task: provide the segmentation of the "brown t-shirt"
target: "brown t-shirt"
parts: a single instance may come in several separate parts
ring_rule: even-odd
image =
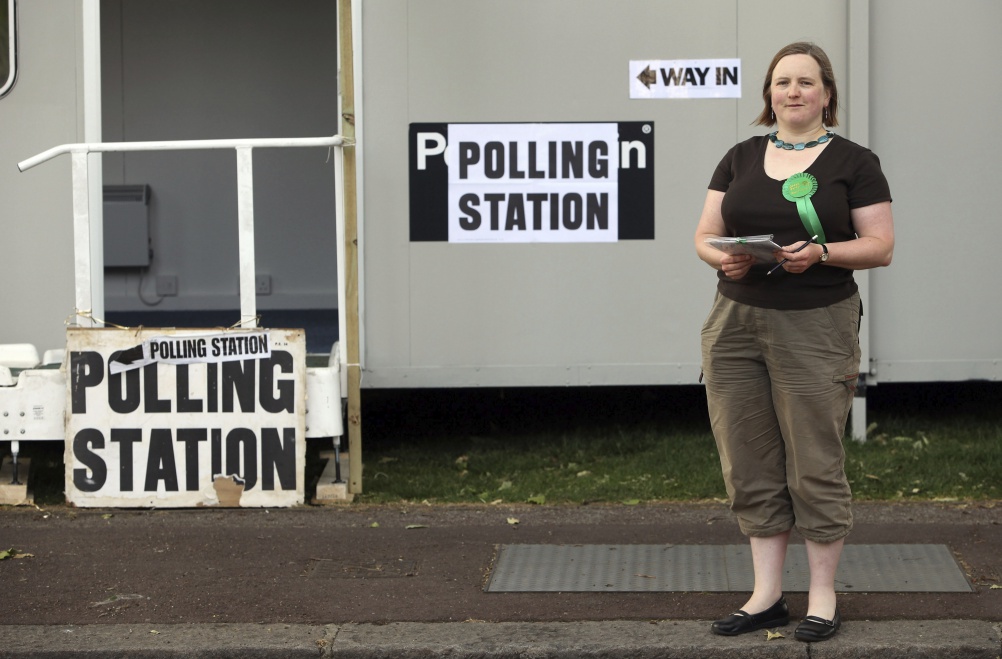
[[[764,168],[765,148],[774,148],[764,134],[738,143],[722,159],[711,178],[709,189],[725,192],[722,207],[723,220],[729,236],[773,234],[776,244],[787,245],[801,242],[811,237],[801,220],[795,203],[787,200],[782,193],[783,182],[767,177]],[[856,239],[849,210],[891,200],[889,186],[881,170],[877,156],[867,149],[837,135],[828,145],[806,171],[818,180],[818,188],[811,201],[820,219],[827,241],[833,243]],[[754,306],[777,309],[807,309],[827,306],[850,297],[858,290],[850,269],[817,264],[799,275],[780,270],[767,277],[766,273],[775,265],[755,264],[744,278],[732,281],[719,271],[718,291],[727,298]]]

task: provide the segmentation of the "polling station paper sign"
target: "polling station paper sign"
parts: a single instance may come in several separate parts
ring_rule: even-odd
[[[68,329],[67,334],[68,373],[65,490],[68,502],[81,507],[286,507],[304,502],[306,340],[302,330],[252,329],[216,330],[128,329]]]
[[[414,123],[410,125],[410,241],[440,241],[454,243],[607,243],[625,240],[653,240],[654,234],[654,122],[602,122],[598,123],[519,123],[477,124]]]
[[[108,365],[109,373],[116,374],[135,369],[155,363],[182,365],[213,362],[240,361],[247,359],[270,359],[270,331],[253,331],[249,332],[232,332],[210,335],[153,336],[144,340],[140,344],[126,350],[118,352]]]

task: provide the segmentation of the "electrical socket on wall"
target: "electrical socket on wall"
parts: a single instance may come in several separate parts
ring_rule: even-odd
[[[270,295],[272,287],[271,276],[266,274],[257,274],[255,280],[256,295]]]
[[[158,275],[156,278],[156,295],[160,297],[174,296],[178,296],[178,278],[174,275]]]

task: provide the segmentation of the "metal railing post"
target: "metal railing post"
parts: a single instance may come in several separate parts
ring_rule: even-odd
[[[95,317],[103,314],[103,310],[94,308],[95,299],[98,293],[95,289],[96,283],[93,270],[92,247],[93,236],[89,210],[89,192],[88,151],[72,151],[71,162],[72,186],[72,201],[74,221],[74,263],[76,322],[81,327],[95,327]],[[103,295],[103,280],[100,289]]]
[[[237,164],[239,267],[239,289],[241,317],[241,325],[245,327],[257,327],[256,296],[256,281],[254,225],[253,174],[252,147],[243,146],[236,148]]]

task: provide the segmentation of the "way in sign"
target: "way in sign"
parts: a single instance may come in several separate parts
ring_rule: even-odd
[[[739,85],[739,68],[735,66],[730,67],[724,66],[708,67],[662,67],[658,68],[664,86],[707,86],[707,78],[712,69],[715,75],[711,84],[718,86]],[[648,89],[657,82],[657,73],[648,66],[636,76]]]

